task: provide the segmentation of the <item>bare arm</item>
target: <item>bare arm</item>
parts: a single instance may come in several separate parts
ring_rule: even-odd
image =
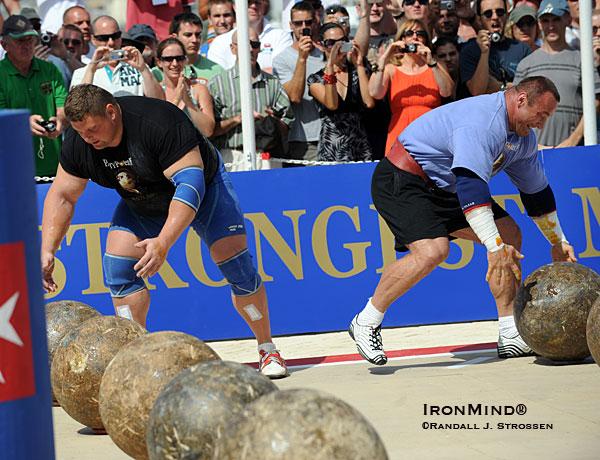
[[[368,51],[370,36],[370,6],[366,0],[360,0],[360,7],[361,15],[357,29],[354,38],[354,43],[357,45],[363,56],[367,55]]]
[[[454,91],[455,83],[447,72],[443,67],[439,65],[435,65],[432,69],[436,82],[440,90],[440,97],[447,97],[452,96]]]
[[[75,205],[87,185],[88,180],[77,177],[67,173],[59,163],[56,177],[48,192],[44,204],[42,222],[42,233],[41,258],[44,289],[49,292],[55,291],[57,287],[52,278],[52,274],[54,267],[54,256],[59,247],[62,240],[66,234],[73,216]]]
[[[477,42],[481,50],[481,53],[477,67],[472,77],[466,84],[470,92],[474,96],[484,94],[487,92],[489,80],[489,61],[488,63],[490,48],[490,40],[487,31],[480,30],[477,37]]]
[[[371,75],[369,82],[369,94],[376,99],[383,99],[383,98],[387,92],[389,84],[394,74],[394,65],[389,63],[389,59],[400,49],[404,48],[404,42],[400,40],[392,43],[388,46],[378,60],[379,70]]]
[[[363,56],[356,44],[354,44],[354,51],[352,55],[352,59],[353,63],[356,67],[359,80],[359,86],[361,97],[363,102],[367,108],[372,108],[375,106],[375,102],[374,98],[370,95],[369,90],[369,78],[366,73]],[[349,73],[348,77],[350,80],[351,76]]]
[[[1,0],[4,5],[9,15],[16,14],[17,10],[21,8],[19,1],[20,0]]]
[[[213,111],[213,106],[209,91],[204,84],[199,83],[193,86],[194,92],[194,97],[198,105],[197,107],[186,92],[183,99],[193,121],[200,131],[207,137],[211,137],[215,129],[215,121]]]
[[[215,126],[213,134],[213,137],[217,137],[223,135],[227,133],[240,124],[241,124],[242,120],[241,113],[230,118],[222,120],[215,120]]]
[[[134,267],[137,272],[137,277],[149,277],[155,274],[160,268],[164,262],[170,249],[184,231],[190,224],[196,215],[196,211],[191,207],[178,200],[172,200],[170,204],[167,217],[158,237],[144,240],[136,244],[136,247],[145,249],[145,254]],[[204,168],[200,152],[197,146],[162,172],[164,176],[169,179],[177,172],[181,169],[194,166]]]
[[[292,103],[301,103],[304,93],[306,81],[306,68],[307,60],[313,45],[311,37],[307,36],[302,36],[298,44],[298,57],[292,79],[282,85],[283,86],[289,98]]]
[[[339,98],[337,90],[337,86],[335,83],[331,84],[327,84],[315,83],[310,86],[309,90],[312,96],[316,99],[328,109],[332,111],[338,110]],[[332,47],[324,72],[326,74],[334,74],[334,69],[333,62],[336,61],[341,42],[337,42]]]
[[[559,144],[555,147],[557,148],[572,147],[577,146],[582,139],[584,134],[584,119],[583,115],[582,115],[578,124],[571,134],[564,140]],[[596,112],[597,114],[600,107],[600,102],[597,95],[595,102]]]

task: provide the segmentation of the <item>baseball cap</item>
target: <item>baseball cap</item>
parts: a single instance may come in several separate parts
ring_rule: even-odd
[[[121,36],[123,46],[133,46],[141,52],[142,54],[145,48],[145,44],[139,41],[132,38],[129,32],[123,32]]]
[[[537,17],[540,18],[544,14],[552,14],[559,17],[565,14],[571,14],[567,2],[564,0],[543,0],[538,10]]]
[[[35,19],[41,21],[41,18],[35,9],[30,7],[23,7],[15,14],[20,15],[25,17],[29,20]]]
[[[151,26],[144,24],[135,24],[127,31],[130,37],[135,40],[141,37],[148,37],[156,41],[157,40],[156,35],[154,31]]]
[[[30,22],[26,17],[19,15],[10,15],[5,21],[2,28],[2,36],[5,37],[9,36],[10,37],[16,39],[26,36],[31,35],[37,36],[38,34],[33,28],[32,24]]]
[[[536,12],[534,8],[528,5],[520,5],[512,10],[509,17],[509,21],[516,24],[525,17],[530,17],[536,20]]]

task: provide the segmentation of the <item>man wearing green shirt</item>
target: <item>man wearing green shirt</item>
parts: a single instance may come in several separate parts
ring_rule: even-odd
[[[174,16],[170,26],[171,37],[179,39],[184,45],[187,58],[187,65],[185,69],[185,76],[195,79],[205,84],[213,77],[221,73],[223,69],[220,65],[204,57],[199,54],[202,40],[202,20],[196,15],[192,13],[182,13]],[[160,83],[163,79],[162,73],[158,67],[154,67],[152,71]]]
[[[60,70],[53,64],[34,57],[34,50],[37,34],[28,19],[19,15],[12,15],[3,23],[1,45],[6,51],[6,56],[0,63],[0,109],[12,109],[23,108],[31,110],[30,127],[32,133],[35,158],[36,176],[55,176],[57,170],[59,153],[62,145],[61,133],[67,126],[63,108],[67,92]]]

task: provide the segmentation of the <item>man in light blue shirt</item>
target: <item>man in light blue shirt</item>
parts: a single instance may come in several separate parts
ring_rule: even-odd
[[[576,261],[574,251],[563,234],[557,216],[554,196],[537,158],[537,140],[532,128],[542,128],[555,109],[560,99],[556,86],[549,79],[540,76],[525,79],[508,91],[465,99],[433,110],[418,118],[404,130],[388,154],[375,169],[372,182],[373,203],[395,236],[397,251],[411,251],[407,255],[395,261],[386,268],[372,298],[351,323],[349,331],[362,357],[375,364],[381,365],[387,362],[380,336],[381,321],[388,307],[447,258],[450,238],[462,238],[483,244],[487,247],[488,268],[486,277],[495,300],[499,316],[498,357],[506,358],[530,355],[532,351],[518,334],[513,317],[513,305],[521,280],[521,232],[512,218],[492,199],[488,184],[493,175],[504,170],[519,190],[526,210],[552,245],[552,261]]]

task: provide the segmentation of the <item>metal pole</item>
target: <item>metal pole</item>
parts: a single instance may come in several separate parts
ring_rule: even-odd
[[[248,4],[247,0],[236,0],[237,36],[238,63],[239,67],[242,123],[243,144],[243,148],[246,165],[246,170],[256,170],[256,150],[255,141],[254,108],[252,86],[252,71],[250,61],[249,28],[248,19]]]
[[[580,15],[580,35],[581,57],[582,91],[584,124],[584,141],[585,145],[597,145],[596,111],[595,104],[594,72],[596,72],[593,61],[592,30],[592,2],[588,0],[579,1]]]
[[[29,110],[0,110],[0,317],[0,458],[15,460],[55,460],[51,404],[51,397],[45,314],[41,281],[40,249],[38,223],[37,200],[34,178],[34,159],[32,137],[29,127]]]

